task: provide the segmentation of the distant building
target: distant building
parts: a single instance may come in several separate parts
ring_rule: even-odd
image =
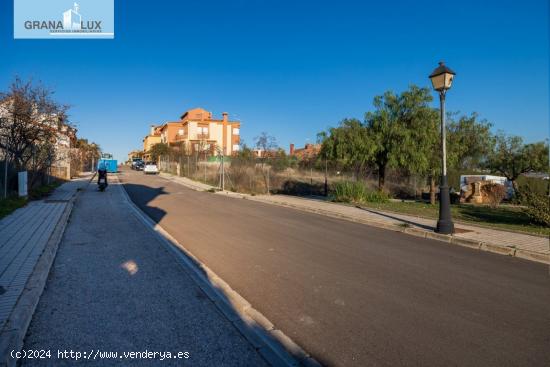
[[[127,162],[131,162],[136,158],[142,158],[143,156],[143,151],[139,150],[134,150],[128,153],[128,157]]]
[[[142,154],[143,159],[147,161],[151,160],[151,156],[150,151],[152,147],[156,144],[161,143],[161,126],[151,125],[149,134],[143,138],[143,144],[143,156]]]
[[[231,155],[239,151],[240,137],[240,121],[230,121],[226,112],[222,113],[222,119],[216,119],[212,117],[212,113],[201,108],[196,108],[187,111],[182,114],[179,121],[175,121],[167,122],[157,128],[160,134],[160,142],[165,143],[173,147],[178,148],[188,154],[206,153],[214,156],[219,148],[225,155]]]
[[[252,152],[255,158],[274,158],[278,156],[279,152],[278,150],[264,150],[260,148],[255,148],[251,150],[253,151]]]
[[[294,156],[300,159],[311,159],[316,158],[319,153],[321,149],[321,145],[319,144],[305,144],[304,148],[300,148],[296,149],[295,148],[294,144],[290,144],[289,154],[290,156]]]

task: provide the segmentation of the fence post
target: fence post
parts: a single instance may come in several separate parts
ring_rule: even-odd
[[[268,165],[267,170],[267,195],[271,194],[270,193],[270,168]]]
[[[7,194],[8,178],[8,155],[6,150],[4,160],[4,198],[7,198]]]

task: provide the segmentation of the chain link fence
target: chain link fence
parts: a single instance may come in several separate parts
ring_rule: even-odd
[[[352,169],[347,168],[341,163],[328,160],[316,159],[309,159],[299,160],[293,157],[268,157],[264,158],[250,157],[226,157],[222,165],[221,156],[196,154],[198,155],[169,155],[160,157],[159,162],[160,171],[187,178],[221,188],[223,179],[224,188],[231,191],[252,194],[283,194],[303,196],[326,196],[331,195],[337,183],[347,181],[362,182],[374,191],[378,188],[378,176],[376,171],[364,168]],[[406,174],[398,170],[387,169],[384,190],[389,192],[392,197],[406,199],[420,199],[428,187],[426,178]]]

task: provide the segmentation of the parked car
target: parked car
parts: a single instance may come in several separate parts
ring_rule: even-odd
[[[146,174],[158,174],[159,172],[157,165],[153,162],[148,162],[144,164],[143,172]]]
[[[133,169],[138,171],[142,171],[144,169],[145,163],[142,161],[138,161],[140,162],[136,162],[133,166]]]
[[[138,165],[142,164],[143,162],[143,160],[139,159],[133,159],[131,166],[131,170],[132,169],[136,170]]]

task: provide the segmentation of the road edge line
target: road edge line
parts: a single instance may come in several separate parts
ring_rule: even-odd
[[[280,330],[276,329],[272,323],[260,312],[254,308],[245,298],[231,288],[227,283],[196,257],[172,236],[160,225],[156,223],[133,202],[126,191],[123,184],[117,177],[118,185],[121,189],[125,200],[136,216],[140,220],[157,236],[162,244],[178,259],[181,266],[210,299],[221,313],[245,338],[260,355],[270,364],[274,366],[323,366],[312,357],[289,337]]]
[[[77,189],[73,195],[69,200],[54,228],[21,294],[9,317],[0,333],[0,366],[12,367],[18,365],[20,359],[12,358],[10,352],[11,350],[19,351],[23,348],[25,337],[46,284],[52,265],[55,260],[60,243],[63,237],[71,215],[75,203],[81,190]],[[86,188],[93,179],[93,175],[85,186]]]

